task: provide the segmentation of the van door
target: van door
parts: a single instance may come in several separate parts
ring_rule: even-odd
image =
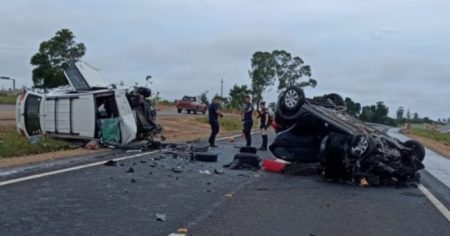
[[[132,110],[127,99],[125,90],[116,90],[115,93],[115,98],[119,114],[120,121],[120,125],[121,137],[122,144],[126,144],[131,142],[132,141],[136,138],[137,131],[137,127],[135,118]]]

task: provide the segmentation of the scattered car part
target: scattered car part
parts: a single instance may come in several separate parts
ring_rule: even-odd
[[[241,148],[240,146],[239,152],[242,153],[251,153],[255,154],[257,153],[257,149],[254,147],[242,146]]]
[[[209,162],[216,162],[218,158],[218,155],[214,153],[204,152],[196,152],[198,153],[194,153],[194,160],[198,161]]]
[[[286,164],[282,162],[276,161],[277,160],[264,159],[262,163],[264,170],[274,172],[280,172],[284,171],[285,167]]]
[[[208,152],[209,150],[209,146],[211,146],[207,143],[193,143],[191,147],[192,152]]]

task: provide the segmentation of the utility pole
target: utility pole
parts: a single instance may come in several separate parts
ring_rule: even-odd
[[[221,106],[223,106],[223,85],[224,81],[222,77],[220,81],[221,83],[221,93],[220,97],[221,95],[221,101],[220,99],[221,103]]]

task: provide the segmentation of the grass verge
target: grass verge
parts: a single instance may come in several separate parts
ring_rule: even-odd
[[[66,142],[49,138],[51,137],[42,136],[37,139],[35,144],[31,144],[27,138],[22,136],[18,134],[14,128],[6,128],[1,130],[0,131],[0,159],[8,157],[20,156],[50,152],[69,149],[70,145]]]
[[[0,104],[14,104],[16,103],[17,93],[12,93],[0,92]]]
[[[221,118],[219,118],[219,123],[220,127],[227,131],[241,131],[243,127],[241,119],[239,116],[225,116]],[[209,123],[208,118],[209,117],[204,116],[202,117],[200,117],[196,118],[197,121],[203,123]]]
[[[420,136],[432,139],[433,140],[445,143],[449,145],[450,145],[450,134],[446,134],[435,131],[419,128],[415,128],[411,130],[410,129],[410,133],[414,135]]]

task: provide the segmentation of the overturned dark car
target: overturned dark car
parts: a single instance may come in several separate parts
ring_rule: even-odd
[[[330,94],[312,99],[305,98],[303,90],[299,87],[293,85],[280,95],[273,125],[278,134],[275,140],[270,146],[271,152],[278,158],[286,161],[298,163],[319,163],[323,175],[326,180],[341,181],[349,181],[360,184],[368,185],[402,185],[418,181],[420,177],[418,170],[425,168],[422,162],[425,156],[424,147],[418,142],[412,140],[403,142],[389,136],[384,132],[365,123],[350,115],[346,111],[344,100],[337,94]]]

